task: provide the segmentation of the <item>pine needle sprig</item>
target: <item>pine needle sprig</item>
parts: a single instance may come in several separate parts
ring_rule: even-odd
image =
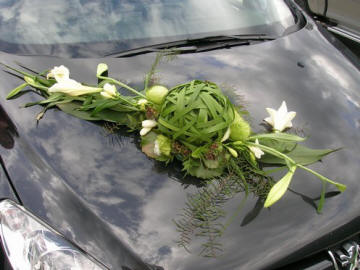
[[[207,185],[198,189],[196,193],[187,195],[187,201],[183,209],[179,220],[174,220],[177,230],[180,234],[176,243],[189,252],[189,247],[194,237],[203,237],[207,239],[202,245],[202,249],[200,255],[206,257],[217,257],[223,251],[222,246],[219,240],[223,234],[226,227],[224,224],[229,224],[220,221],[226,217],[224,206],[227,201],[235,197],[235,195],[241,192],[252,193],[256,196],[264,199],[273,184],[272,178],[258,173],[256,168],[253,168],[246,160],[238,159],[231,159],[229,162],[228,173],[222,176],[209,181]]]

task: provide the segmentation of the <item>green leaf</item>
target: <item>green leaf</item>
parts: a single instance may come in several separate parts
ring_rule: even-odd
[[[223,173],[224,169],[224,167],[220,167],[215,169],[206,168],[200,160],[189,158],[183,162],[184,170],[189,174],[196,177],[204,179],[208,179],[219,176]]]
[[[70,102],[71,103],[61,104],[57,104],[57,108],[58,107],[64,112],[76,117],[80,119],[87,120],[91,121],[102,120],[100,116],[99,115],[93,116],[92,117],[91,112],[87,111],[81,111],[78,109],[82,106],[81,105],[80,103]]]
[[[218,168],[220,164],[219,160],[210,160],[204,159],[203,161],[205,166],[210,169],[214,169]]]
[[[307,138],[303,138],[292,134],[282,133],[269,133],[265,134],[259,134],[249,137],[249,140],[262,139],[273,139],[278,141],[287,142],[300,142],[305,140]]]
[[[47,92],[48,91],[48,87],[45,86],[41,84],[36,81],[36,77],[32,76],[31,77],[26,75],[25,77],[24,75],[24,80],[31,86],[38,89],[43,90]]]
[[[78,118],[85,120],[93,121],[97,121],[101,120],[116,123],[120,125],[125,125],[130,128],[135,129],[143,119],[142,119],[140,114],[136,113],[128,113],[118,112],[107,109],[104,110],[95,115],[91,115],[91,111],[86,111],[78,110],[82,105],[73,102],[63,104],[57,104],[58,107],[63,111]]]
[[[14,89],[7,95],[6,99],[10,99],[16,95],[28,85],[27,83],[24,83],[20,85]]]
[[[5,64],[0,62],[0,64],[11,70],[12,70],[24,76],[27,76],[32,78],[35,79],[35,76],[26,72],[19,70]]]
[[[293,165],[286,175],[275,184],[271,189],[265,201],[264,206],[265,208],[269,207],[275,203],[284,195],[287,190],[293,176],[296,169],[296,165]]]
[[[105,100],[97,106],[95,108],[92,112],[92,115],[95,115],[104,110],[108,108],[110,108],[120,103],[120,101],[116,100],[112,100],[108,99],[110,100]]]
[[[297,163],[303,165],[307,165],[312,164],[320,160],[325,156],[329,154],[338,150],[340,149],[311,149],[304,146],[298,144],[295,147],[291,152],[285,154],[292,159]],[[268,154],[264,155],[260,160],[261,163],[272,164],[282,165],[286,165],[286,161],[285,160],[275,156]]]

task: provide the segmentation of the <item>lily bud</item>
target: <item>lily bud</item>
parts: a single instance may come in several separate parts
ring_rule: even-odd
[[[238,156],[238,155],[237,151],[232,148],[228,147],[227,148],[228,150],[233,157],[237,158]]]
[[[156,126],[157,124],[158,123],[154,120],[145,120],[143,121],[142,122],[142,127],[145,128],[152,128]]]
[[[157,122],[153,120],[146,120],[142,121],[142,127],[143,127],[140,131],[140,135],[143,136],[144,136],[151,131],[151,129],[155,127],[157,124]]]
[[[230,136],[231,140],[238,141],[243,141],[247,139],[250,136],[251,130],[249,123],[247,122],[235,111],[235,117],[233,122],[230,126]]]
[[[146,95],[147,99],[155,103],[156,104],[162,104],[169,91],[166,87],[160,85],[156,85],[154,86],[153,86],[146,91]]]
[[[102,75],[106,72],[108,71],[108,67],[107,64],[103,63],[99,63],[101,64],[98,64],[97,69],[97,76],[101,76]]]
[[[141,99],[139,100],[138,100],[137,104],[139,105],[141,110],[145,110],[145,105],[149,102],[145,99]]]

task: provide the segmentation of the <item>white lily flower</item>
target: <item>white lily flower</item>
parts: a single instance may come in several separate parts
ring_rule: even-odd
[[[62,65],[57,67],[55,66],[47,75],[47,79],[51,78],[55,78],[56,81],[59,82],[66,80],[70,79],[69,78],[70,73],[68,68]]]
[[[58,92],[59,92],[67,94],[71,96],[77,96],[92,93],[100,92],[103,88],[97,88],[93,87],[85,86],[78,82],[72,79],[68,78],[56,83],[47,90],[51,93]]]
[[[291,120],[296,116],[296,112],[290,111],[292,112],[288,112],[287,109],[286,103],[287,102],[283,101],[280,107],[277,111],[271,108],[266,108],[266,109],[270,116],[264,119],[267,123],[271,125],[275,131],[280,131],[281,133],[284,129],[292,127],[292,123]]]
[[[111,99],[111,98],[115,98],[116,97],[118,92],[117,91],[116,86],[112,84],[106,83],[103,88],[103,91],[100,93],[103,97]]]
[[[221,142],[223,142],[229,139],[231,131],[230,127],[229,126],[225,133],[222,139],[221,138]]]
[[[254,154],[257,159],[260,159],[262,155],[266,154],[259,148],[255,146],[249,146],[250,151]],[[255,141],[255,144],[259,144],[259,142],[257,138]]]
[[[154,120],[145,120],[143,121],[142,122],[142,127],[143,127],[140,131],[140,135],[143,136],[150,132],[152,128],[154,128],[157,124],[158,123]]]

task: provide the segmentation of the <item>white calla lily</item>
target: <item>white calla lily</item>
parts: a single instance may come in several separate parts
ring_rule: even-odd
[[[99,92],[103,89],[93,87],[85,86],[78,82],[72,79],[70,79],[70,72],[68,68],[62,65],[60,66],[55,66],[47,75],[47,79],[51,78],[55,78],[56,82],[58,82],[51,86],[48,90],[51,93],[59,92],[72,96],[78,96],[86,94]]]
[[[109,98],[114,98],[116,97],[118,93],[115,85],[107,83],[106,83],[103,88],[103,91],[100,93],[103,97],[107,98],[111,99]]]
[[[143,127],[140,131],[140,135],[143,136],[150,132],[152,128],[154,128],[157,124],[158,123],[154,120],[145,120],[143,121],[142,122],[142,127]]]
[[[267,123],[271,125],[275,131],[280,131],[281,133],[284,129],[292,127],[292,123],[291,120],[296,116],[296,112],[290,111],[292,112],[288,112],[287,109],[286,103],[287,102],[283,101],[279,109],[277,110],[270,108],[266,108],[266,109],[270,116],[264,119]]]
[[[93,87],[85,86],[78,82],[72,79],[67,79],[56,83],[47,90],[51,93],[58,92],[64,93],[71,96],[78,96],[86,94],[94,93],[99,92],[103,89],[101,88],[97,88]]]
[[[250,151],[254,154],[257,159],[260,159],[262,155],[266,154],[259,148],[255,146],[249,146]],[[255,141],[255,144],[259,144],[259,142],[257,138]]]
[[[70,73],[68,68],[62,65],[60,66],[55,66],[47,75],[47,79],[51,78],[55,78],[56,81],[59,82],[66,80],[70,79],[69,78]]]

